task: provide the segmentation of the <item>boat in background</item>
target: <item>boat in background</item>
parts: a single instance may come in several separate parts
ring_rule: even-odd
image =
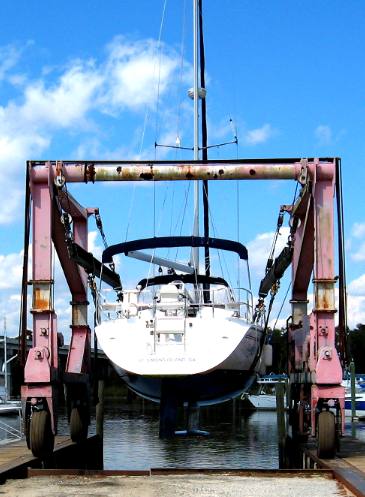
[[[3,376],[3,382],[0,386],[0,415],[16,414],[21,415],[21,410],[22,406],[20,400],[10,400],[9,395],[9,389],[8,380],[9,374],[8,367],[9,363],[15,359],[17,355],[8,358],[7,347],[7,331],[6,316],[4,316],[3,321],[3,336],[0,340],[4,345],[4,355],[2,363],[1,371],[0,375]]]
[[[240,398],[248,403],[248,407],[246,404],[246,409],[250,409],[252,405],[252,409],[270,411],[276,411],[277,406],[276,402],[276,398],[275,385],[278,383],[286,383],[288,379],[287,375],[283,374],[272,374],[260,376],[256,383],[259,385],[258,391],[254,393],[244,393]],[[286,396],[284,396],[284,408],[287,408],[286,401]]]
[[[365,418],[365,394],[363,376],[358,376],[355,380],[355,414],[357,418],[361,419]],[[342,382],[342,384],[345,388],[345,417],[352,417],[351,394],[351,379],[347,379]]]
[[[14,400],[16,401],[9,401],[0,403],[0,416],[2,415],[6,415],[15,414],[21,416],[22,407],[21,405],[21,401],[20,401]]]

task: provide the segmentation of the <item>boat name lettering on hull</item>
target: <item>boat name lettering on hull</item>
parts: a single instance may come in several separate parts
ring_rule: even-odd
[[[150,363],[153,362],[196,362],[196,358],[192,357],[184,358],[186,357],[169,358],[171,357],[160,357],[156,358],[142,358],[138,361],[141,363],[146,362]]]

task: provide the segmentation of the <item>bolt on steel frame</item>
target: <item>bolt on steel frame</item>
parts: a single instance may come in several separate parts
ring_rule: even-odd
[[[86,405],[89,398],[91,333],[87,320],[87,272],[69,257],[61,213],[65,212],[73,219],[73,237],[80,250],[87,252],[88,217],[96,209],[85,209],[70,195],[64,192],[64,183],[108,181],[217,180],[251,180],[282,179],[299,181],[303,189],[298,201],[291,210],[291,215],[299,221],[294,240],[294,250],[292,264],[292,315],[288,323],[289,364],[291,407],[298,433],[315,435],[318,413],[323,409],[336,408],[337,429],[341,432],[344,426],[344,389],[341,385],[342,368],[336,348],[335,333],[334,213],[334,200],[337,159],[320,159],[296,159],[172,162],[123,162],[31,161],[27,163],[32,204],[32,273],[33,301],[31,310],[33,317],[33,342],[26,361],[22,397],[26,415],[30,420],[33,409],[46,409],[50,417],[52,435],[58,430],[55,412],[56,392],[63,381],[68,387],[70,402],[77,406]],[[65,372],[61,371],[58,356],[59,337],[53,298],[53,266],[52,243],[55,248],[70,290],[72,311],[71,339]],[[314,309],[308,314],[308,290],[312,274],[314,287]]]

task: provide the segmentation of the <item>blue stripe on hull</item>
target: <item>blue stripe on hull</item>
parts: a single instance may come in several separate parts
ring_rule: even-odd
[[[365,400],[356,400],[355,404],[356,410],[356,415],[359,416],[364,416],[365,414]],[[345,400],[345,410],[349,411],[350,414],[351,412],[351,400]]]

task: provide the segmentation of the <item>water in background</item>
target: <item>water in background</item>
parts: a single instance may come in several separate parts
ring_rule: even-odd
[[[108,407],[105,414],[104,433],[104,469],[142,469],[174,467],[195,468],[201,467],[226,469],[233,468],[270,468],[277,469],[279,463],[278,458],[276,416],[275,412],[256,411],[251,413],[233,415],[232,409],[209,410],[203,417],[202,428],[209,431],[210,435],[206,437],[179,437],[169,440],[162,440],[158,438],[159,420],[157,411],[127,410],[123,407]],[[67,435],[69,431],[65,414],[59,416],[59,434]],[[2,416],[1,419],[13,427],[19,428],[19,419],[15,416]],[[358,439],[365,440],[365,422],[356,423]],[[9,436],[0,429],[0,443]],[[346,435],[351,435],[351,423],[346,422]],[[91,421],[90,434],[95,433],[95,419]]]
[[[152,467],[231,468],[278,468],[276,417],[275,412],[254,412],[242,415],[234,412],[230,403],[226,408],[212,409],[202,411],[202,428],[210,433],[207,437],[178,437],[167,440],[158,439],[159,419],[157,410],[143,411],[140,407],[135,409],[114,406],[106,408],[104,424],[104,469],[148,469]],[[67,436],[69,432],[66,416],[61,413],[58,420],[58,434]],[[6,416],[6,422],[15,427],[19,427],[19,419],[15,416]],[[95,433],[95,420],[93,417],[89,433]],[[0,440],[10,436],[0,430]]]
[[[104,463],[105,469],[148,469],[152,467],[231,468],[278,468],[276,417],[274,412],[255,412],[249,415],[232,417],[232,412],[220,412],[215,416],[210,415],[201,427],[210,432],[208,437],[177,437],[173,439],[163,440],[158,438],[159,421],[157,413],[142,414],[126,412],[116,408],[109,412],[105,419],[104,432]]]

